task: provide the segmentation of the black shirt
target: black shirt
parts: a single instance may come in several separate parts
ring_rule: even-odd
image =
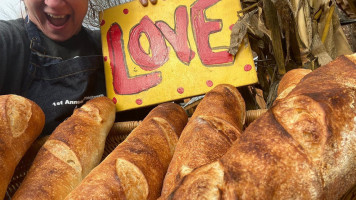
[[[23,18],[14,20],[4,21],[0,20],[0,95],[7,94],[20,94],[22,85],[28,69],[30,54],[30,43],[25,26],[25,22]],[[70,59],[76,56],[98,55],[102,55],[100,35],[100,31],[98,30],[93,31],[83,27],[79,33],[68,40],[63,42],[56,42],[48,38],[42,32],[41,35],[44,47],[49,51],[44,54],[57,57],[61,57],[64,60]]]
[[[5,94],[19,94],[24,76],[26,75],[27,66],[29,61],[30,53],[30,42],[28,38],[24,24],[23,19],[16,19],[18,20],[2,21],[0,19],[0,95]]]

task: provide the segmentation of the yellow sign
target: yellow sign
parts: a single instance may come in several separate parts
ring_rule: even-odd
[[[237,87],[257,82],[257,77],[249,44],[242,44],[239,51],[235,57],[228,53],[232,26],[237,20],[237,11],[241,9],[239,1],[235,0],[159,0],[157,4],[143,7],[138,0],[104,10],[101,14],[101,29],[107,91],[107,96],[116,103],[117,111],[121,111],[151,105],[206,93],[218,84],[227,83]]]

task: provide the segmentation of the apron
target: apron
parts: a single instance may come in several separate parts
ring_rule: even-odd
[[[23,87],[22,96],[32,100],[40,106],[45,113],[46,123],[41,135],[42,136],[51,134],[58,125],[71,115],[76,107],[79,107],[87,101],[93,98],[106,95],[105,88],[105,80],[103,63],[103,59],[102,55],[98,55],[77,57],[67,60],[62,60],[61,58],[45,55],[46,49],[43,47],[38,27],[30,21],[26,19],[26,28],[30,42],[31,55],[28,70]]]

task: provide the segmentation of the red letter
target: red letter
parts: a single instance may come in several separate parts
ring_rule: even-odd
[[[164,21],[156,22],[156,26],[159,27],[165,37],[172,46],[175,51],[177,56],[181,61],[187,65],[189,65],[190,61],[194,58],[195,53],[191,49],[188,41],[187,34],[188,20],[188,16],[187,11],[185,6],[179,6],[176,10],[175,14],[175,18],[176,24],[175,30],[171,29]]]
[[[115,23],[110,28],[107,34],[107,40],[109,51],[110,63],[112,72],[114,89],[116,94],[124,95],[127,94],[133,94],[141,92],[157,85],[161,82],[160,72],[155,72],[131,78],[128,73],[127,66],[125,61],[125,57],[123,45],[124,43],[122,37],[122,31],[120,26]]]
[[[130,33],[128,47],[131,57],[137,65],[138,65],[144,70],[151,71],[163,65],[168,59],[168,49],[165,42],[164,38],[160,31],[149,18],[150,17],[145,16],[138,25],[135,26]],[[147,37],[149,41],[152,54],[152,57],[145,52],[139,42],[139,39],[143,32]]]
[[[196,0],[191,8],[191,20],[193,32],[197,47],[198,53],[203,64],[208,65],[224,64],[233,62],[233,56],[226,51],[217,52],[213,52],[210,46],[209,41],[209,35],[212,33],[221,31],[220,23],[221,25],[221,20],[211,20],[207,22],[205,20],[206,16],[204,14],[204,10],[221,0]]]

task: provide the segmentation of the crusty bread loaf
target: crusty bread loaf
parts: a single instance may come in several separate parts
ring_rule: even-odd
[[[207,93],[196,109],[193,115],[184,129],[178,143],[173,157],[168,169],[164,182],[161,196],[160,199],[166,199],[168,194],[172,192],[175,187],[179,184],[183,177],[194,169],[208,163],[215,161],[223,155],[237,138],[241,134],[245,118],[245,113],[246,113],[244,100],[236,88],[230,85],[222,84],[224,85],[219,85]]]
[[[28,173],[23,182],[13,197],[12,200],[24,199],[39,200],[64,199],[100,161],[103,151],[106,137],[110,130],[115,120],[115,106],[109,98],[105,97],[99,97],[90,100],[81,107],[75,110],[71,116],[57,127],[39,151]]]
[[[185,178],[176,190],[169,195],[170,199],[307,199],[338,199],[356,183],[356,67],[355,62],[342,55],[337,60],[317,69],[305,76],[301,82],[285,98],[281,99],[266,113],[250,125],[223,157],[217,161],[201,167],[195,170]]]
[[[0,98],[0,166],[0,199],[3,199],[5,195],[7,187],[13,175],[15,168],[27,150],[33,142],[40,134],[44,126],[45,120],[44,114],[40,107],[29,99],[16,95],[1,95]]]
[[[290,91],[292,91],[305,75],[306,75],[313,71],[309,69],[298,68],[289,71],[284,75],[279,83],[278,89],[277,92],[277,99],[279,99],[283,98],[288,95]]]
[[[187,121],[187,116],[185,112],[179,105],[172,103],[165,103],[158,106],[151,111],[138,127],[133,130],[127,138],[112,151],[103,162],[92,171],[73,192],[67,196],[66,200],[82,200],[93,199],[97,200],[118,199],[143,200],[145,199],[154,200],[159,197],[164,177],[170,161],[173,155],[178,138]]]
[[[292,86],[293,86],[293,88],[298,84],[303,77],[313,71],[309,69],[298,68],[289,71],[285,74],[283,76],[279,84],[277,92],[278,95],[282,93],[283,91]]]

